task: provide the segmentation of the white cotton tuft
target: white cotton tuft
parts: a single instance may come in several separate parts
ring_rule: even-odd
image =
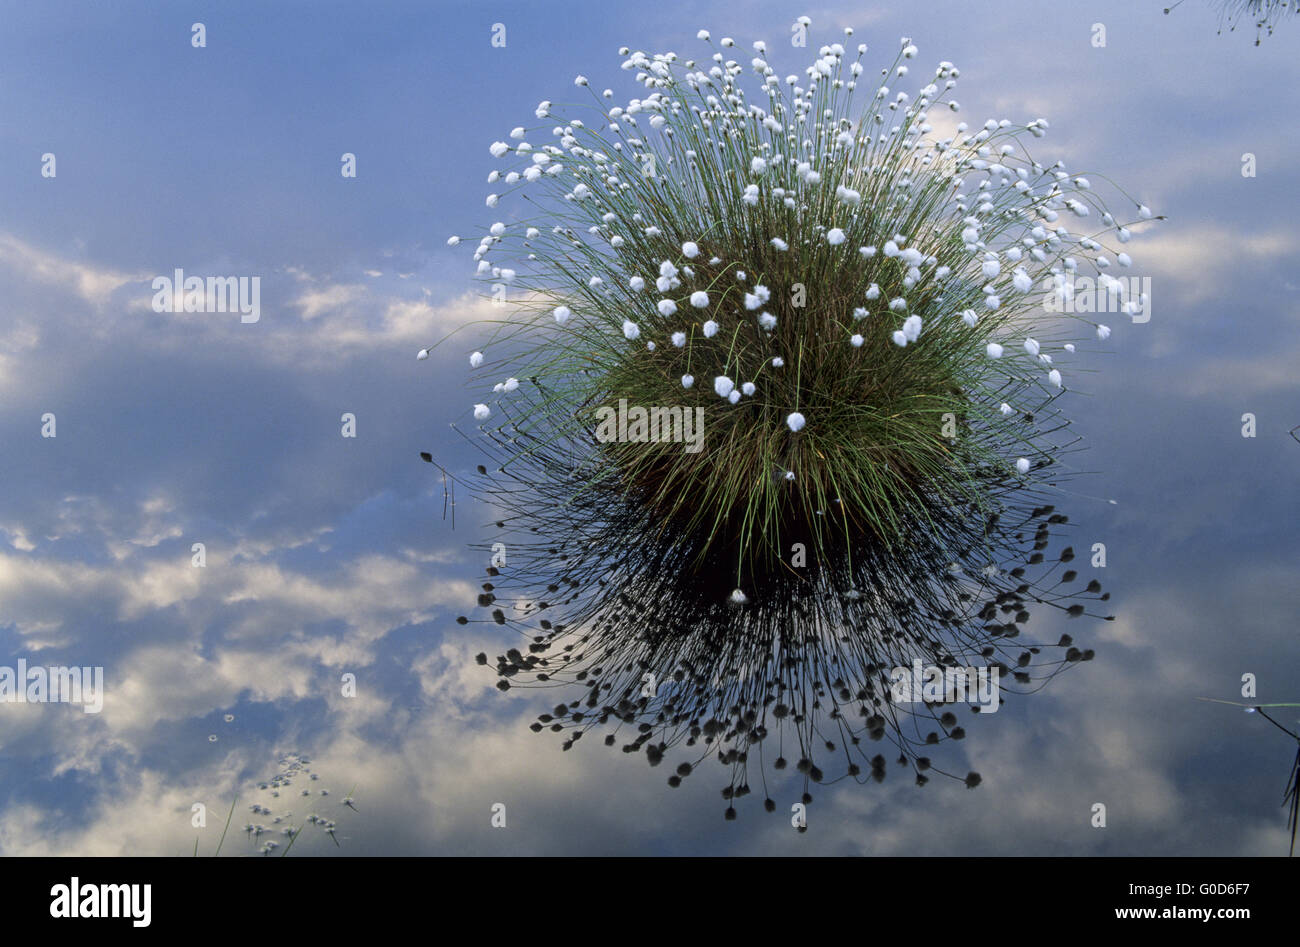
[[[788,250],[788,244],[782,239],[778,237],[773,237],[770,242],[775,249],[782,252]]]
[[[741,392],[737,389],[733,389],[727,397],[729,402],[732,404],[738,403],[741,397]]]
[[[991,358],[997,359],[1001,357],[1003,353],[1003,348],[999,343],[987,343],[986,349],[987,355]]]
[[[845,242],[846,237],[842,229],[838,228],[832,228],[827,232],[826,237],[827,241],[832,245],[839,245]]]
[[[734,388],[734,384],[730,379],[725,376],[717,376],[714,380],[714,389],[718,396],[724,398],[728,397],[731,392]]]
[[[671,338],[672,344],[676,347],[680,348],[684,347],[686,340],[685,333],[679,331],[672,334]]]
[[[850,338],[850,342],[853,347],[860,348],[864,342],[864,337],[859,334],[855,334]]]
[[[872,282],[866,291],[865,298],[869,300],[874,300],[880,297],[881,293],[880,287],[876,283]]]
[[[459,244],[461,239],[459,236],[454,235],[449,237],[447,241],[447,245],[451,246],[455,246]]]
[[[474,416],[476,420],[482,421],[487,419],[491,413],[487,405],[479,403],[474,405]]]
[[[1049,382],[1054,386],[1058,388],[1062,388],[1062,377],[1060,371],[1056,369],[1054,369],[1049,372],[1048,377]]]
[[[752,173],[759,175],[763,174],[767,168],[767,163],[765,159],[761,157],[756,156],[751,159],[750,166]]]
[[[632,290],[638,292],[643,290],[646,284],[643,278],[639,276],[633,276],[629,281],[629,285]]]
[[[417,354],[417,360],[426,360],[429,356],[429,351],[426,349],[420,349]]]
[[[969,327],[973,327],[977,324],[978,317],[973,309],[965,309],[962,314],[962,321]]]
[[[693,307],[702,309],[708,307],[709,303],[709,298],[707,292],[698,290],[691,294],[690,298],[690,302]]]
[[[519,386],[519,382],[517,378],[511,377],[506,380],[503,385],[503,391],[507,392],[507,393],[515,391]]]
[[[784,359],[778,356],[772,359],[771,363],[773,367],[778,368],[784,367]]]
[[[695,259],[699,254],[699,248],[697,244],[688,241],[688,242],[683,243],[681,249],[684,256],[689,259]]]
[[[805,427],[806,421],[805,417],[800,412],[794,412],[787,416],[786,422],[788,427],[791,431],[796,433],[800,431]]]
[[[511,149],[507,142],[497,141],[490,146],[489,151],[493,157],[500,158]]]
[[[1151,209],[1145,205],[1139,205],[1138,214],[1141,219],[1150,219],[1153,215]]]
[[[744,605],[749,601],[748,597],[739,589],[734,589],[728,600],[735,605]]]
[[[767,312],[763,312],[758,318],[760,327],[769,331],[775,328],[777,321],[775,316]]]
[[[482,351],[475,351],[470,355],[469,360],[471,367],[475,368],[479,367],[483,363],[484,357]]]
[[[1037,356],[1040,351],[1040,346],[1038,342],[1032,338],[1027,338],[1024,343],[1024,349],[1031,355]]]
[[[756,390],[756,386],[751,382],[745,382],[741,387],[741,391],[746,396],[753,396]]]
[[[683,388],[688,389],[694,385],[695,378],[689,374],[682,375],[681,382]]]
[[[670,299],[661,299],[657,305],[657,308],[661,315],[667,317],[673,315],[677,310],[676,303]]]
[[[897,346],[904,347],[908,344],[908,339],[906,333],[900,330],[898,330],[892,333],[892,339]]]
[[[1100,340],[1106,340],[1110,335],[1111,331],[1109,327],[1100,323],[1097,327],[1097,335]]]
[[[1030,468],[1030,463],[1027,459],[1022,457],[1017,460],[1015,465],[1018,472],[1022,474],[1027,474]]]
[[[622,328],[623,333],[628,340],[634,340],[640,337],[640,330],[638,326],[629,320],[624,320]]]
[[[702,331],[705,337],[710,338],[714,337],[719,332],[719,324],[713,320],[707,320],[702,327]]]
[[[571,310],[566,306],[561,305],[557,307],[552,311],[556,322],[562,325],[566,322],[571,315]]]
[[[1014,412],[1008,403],[1002,403],[999,409],[1001,414],[1005,416],[1009,415]]]

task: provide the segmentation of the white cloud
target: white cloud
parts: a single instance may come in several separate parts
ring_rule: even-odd
[[[97,307],[103,307],[116,290],[129,283],[148,279],[142,275],[132,275],[108,268],[70,260],[53,253],[41,250],[11,234],[0,234],[0,262],[9,267],[24,279],[61,287]]]

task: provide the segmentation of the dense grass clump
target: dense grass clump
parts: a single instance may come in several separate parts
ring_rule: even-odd
[[[767,728],[754,726],[783,691],[801,694],[800,741],[811,740],[827,701],[820,688],[853,693],[872,722],[896,719],[880,705],[878,673],[921,654],[940,662],[998,654],[989,637],[1011,633],[985,614],[1061,598],[1006,571],[1041,564],[1050,509],[1040,495],[1060,481],[1059,461],[1076,443],[1057,404],[1088,342],[1111,334],[1074,295],[1079,276],[1092,272],[1115,312],[1137,311],[1127,283],[1112,276],[1132,263],[1120,246],[1152,212],[1115,189],[1132,210],[1117,221],[1089,180],[1033,153],[1049,123],[990,120],[971,129],[951,96],[960,70],[944,61],[919,88],[907,77],[917,50],[907,38],[874,80],[842,44],[825,45],[803,75],[779,76],[760,41],[741,63],[700,34],[711,50],[703,60],[621,51],[643,94],[621,106],[577,76],[588,105],[538,104],[535,124],[492,144],[489,208],[511,199],[518,212],[490,225],[474,253],[479,274],[503,306],[488,343],[469,357],[476,381],[499,379],[472,412],[492,460],[477,488],[493,507],[509,559],[493,567],[481,601],[498,624],[518,626],[548,613],[528,649],[500,658],[501,684],[583,682],[600,722],[638,717],[638,746],[674,744],[647,736],[669,726],[697,741],[702,721],[739,713],[706,742],[743,756]],[[692,448],[668,429],[602,427],[615,405],[703,418],[702,440]],[[684,683],[674,697],[626,707],[641,672]],[[1020,566],[998,566],[1021,555],[1029,523],[1033,543]]]
[[[519,195],[527,215],[493,225],[476,252],[480,273],[501,297],[523,290],[500,323],[484,369],[512,371],[494,393],[533,406],[563,405],[561,434],[595,430],[597,408],[618,404],[704,410],[704,450],[691,454],[676,442],[628,441],[599,445],[605,462],[582,491],[593,497],[619,491],[652,506],[666,529],[706,535],[701,556],[718,543],[731,551],[738,588],[778,569],[792,535],[811,534],[818,554],[869,537],[890,546],[906,539],[901,527],[931,503],[980,502],[986,480],[1023,459],[1035,466],[1048,456],[1041,429],[1011,422],[1060,387],[1076,346],[1063,346],[1071,320],[1044,316],[1045,295],[1065,309],[1079,265],[1112,266],[1099,235],[1126,241],[1130,232],[1105,211],[1087,179],[1036,161],[1023,140],[1043,135],[1047,122],[995,122],[939,139],[930,114],[957,108],[947,97],[959,70],[944,62],[915,99],[880,82],[859,112],[854,101],[863,68],[838,46],[824,47],[804,89],[791,75],[783,84],[761,57],[751,64],[763,91],[752,105],[740,85],[746,68],[715,53],[712,67],[637,52],[625,60],[649,93],[625,106],[582,110],[587,119],[558,119],[549,101],[537,108],[542,128],[520,129],[491,149],[508,164],[491,177],[507,186],[488,203]],[[901,80],[916,49],[906,42],[883,80]],[[1086,224],[1095,210],[1101,232],[1071,233],[1058,223],[1063,213]],[[517,424],[544,437],[529,415],[554,423],[558,412],[529,409]],[[530,132],[555,139],[558,144],[529,145]],[[1104,338],[1109,328],[1085,319]]]

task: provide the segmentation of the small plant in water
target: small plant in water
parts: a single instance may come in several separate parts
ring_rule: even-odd
[[[351,792],[342,798],[334,799],[329,790],[319,785],[319,774],[312,771],[309,758],[293,754],[280,759],[277,773],[265,781],[261,781],[250,795],[259,800],[246,806],[251,820],[241,826],[250,852],[261,855],[287,855],[303,831],[320,831],[341,847],[337,837],[337,821],[345,807],[358,812]],[[213,856],[220,855],[230,829],[234,813],[241,797],[235,796]],[[297,816],[286,806],[291,799],[312,811]],[[196,838],[194,854],[199,855],[199,842]]]
[[[1297,755],[1291,766],[1288,782],[1284,791],[1282,805],[1288,809],[1288,821],[1287,826],[1291,834],[1289,855],[1293,856],[1296,842],[1297,830],[1300,825],[1300,733],[1296,733],[1284,726],[1267,713],[1265,708],[1300,708],[1300,702],[1266,703],[1247,703],[1209,698],[1198,699],[1241,707],[1248,713],[1257,714],[1297,742]]]
[[[578,75],[574,83],[588,104],[539,103],[534,118],[491,145],[490,208],[517,200],[520,213],[491,223],[473,251],[478,273],[508,305],[469,366],[484,386],[471,411],[492,466],[480,466],[473,493],[494,507],[498,534],[479,605],[529,639],[496,659],[500,687],[577,685],[587,693],[541,716],[533,729],[570,730],[565,749],[592,727],[629,728],[625,752],[644,751],[654,766],[676,745],[696,748],[668,779],[675,786],[710,754],[731,770],[726,799],[749,793],[746,765],[766,747],[777,771],[792,757],[806,784],[825,780],[817,756],[839,756],[845,775],[882,779],[887,758],[860,745],[888,737],[922,785],[938,768],[915,748],[965,736],[952,709],[890,700],[889,673],[916,660],[946,668],[972,659],[997,668],[1009,687],[1042,679],[1029,666],[1060,649],[1047,671],[1093,656],[1066,636],[1055,644],[1010,645],[1036,605],[1077,616],[1105,596],[1096,581],[1076,590],[1072,548],[1045,559],[1050,531],[1068,522],[1046,499],[1070,473],[1062,461],[1078,444],[1058,406],[1086,350],[1112,332],[1072,306],[1074,278],[1086,269],[1132,313],[1140,305],[1110,273],[1133,265],[1124,246],[1153,213],[1098,174],[1073,173],[1034,154],[1047,120],[961,122],[952,62],[911,79],[918,48],[905,37],[872,76],[865,65],[867,46],[824,45],[804,74],[779,75],[761,41],[745,54],[701,31],[702,59],[621,50],[642,92],[622,105]],[[596,419],[624,403],[704,418],[698,450],[667,436],[606,437]],[[1109,211],[1101,185],[1125,208]]]

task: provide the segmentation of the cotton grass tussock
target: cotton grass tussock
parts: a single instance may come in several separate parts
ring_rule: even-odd
[[[806,654],[808,639],[823,641],[818,657],[864,686],[874,672],[850,667],[868,652],[883,660],[908,642],[925,652],[915,632],[842,647],[847,628],[885,634],[895,605],[930,597],[917,622],[961,623],[978,595],[947,603],[948,564],[990,583],[979,570],[1018,541],[997,524],[1010,511],[1030,522],[1039,507],[1020,498],[1054,478],[1056,458],[1072,447],[1055,401],[1068,391],[1073,362],[1049,368],[1040,356],[1110,330],[1071,314],[1048,314],[1033,289],[1093,268],[1153,215],[1120,191],[1130,219],[1117,223],[1093,182],[1037,161],[1028,143],[1046,134],[1047,122],[992,121],[939,139],[927,119],[934,108],[949,108],[959,71],[947,62],[916,82],[900,66],[919,52],[906,40],[881,75],[897,85],[870,87],[861,61],[867,47],[824,46],[804,75],[780,79],[761,52],[743,65],[705,39],[699,58],[629,52],[621,65],[643,88],[623,105],[592,90],[586,106],[538,105],[539,122],[496,157],[517,183],[499,192],[502,214],[515,205],[518,216],[492,224],[474,254],[485,280],[512,268],[517,306],[501,319],[483,350],[516,373],[517,392],[495,400],[485,434],[496,464],[479,487],[482,498],[511,513],[500,528],[526,532],[545,550],[514,575],[509,625],[567,603],[576,617],[540,625],[528,657],[505,661],[504,685],[528,675],[551,687],[563,677],[529,660],[573,632],[560,666],[584,668],[572,678],[602,688],[631,655],[698,689],[674,706],[704,707],[703,671],[733,683],[708,691],[716,714],[725,698],[778,674],[734,662],[764,661],[732,637],[764,628],[770,653]],[[597,409],[622,403],[704,412],[702,450],[650,439],[603,440],[595,437]],[[611,637],[649,589],[662,598],[662,629],[642,630],[652,654]],[[811,727],[818,719],[816,661],[793,674],[808,703],[789,719]],[[708,745],[754,735],[743,719],[709,735]],[[840,603],[843,588],[857,592],[852,614],[822,607],[817,594]],[[746,690],[751,711],[765,716],[772,701]],[[652,549],[662,563],[662,580],[637,559]],[[804,547],[805,565],[790,566],[792,545]],[[1027,595],[1018,581],[996,594]]]

